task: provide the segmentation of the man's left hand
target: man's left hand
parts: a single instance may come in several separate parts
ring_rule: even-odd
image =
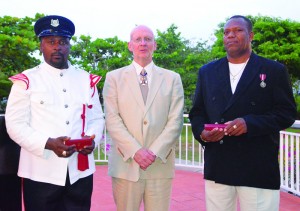
[[[224,128],[225,135],[233,136],[237,136],[241,135],[245,133],[247,133],[247,126],[245,120],[242,118],[237,118],[232,121],[228,122],[228,123],[225,129]]]
[[[92,153],[95,147],[95,143],[94,141],[95,135],[91,135],[93,136],[87,137],[93,139],[92,144],[93,145],[87,146],[83,146],[85,147],[78,152],[86,155],[87,155]]]

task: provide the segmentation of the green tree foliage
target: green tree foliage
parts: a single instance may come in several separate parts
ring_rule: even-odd
[[[105,80],[105,76],[107,72],[121,67],[129,64],[131,60],[131,55],[127,48],[127,43],[120,40],[116,37],[104,39],[97,38],[96,40],[92,41],[91,37],[82,35],[78,38],[73,36],[72,40],[74,43],[72,47],[70,60],[79,67],[91,73],[99,75],[103,77],[98,86],[101,90]]]
[[[199,68],[205,64],[213,60],[210,47],[207,46],[206,42],[198,42],[195,46],[188,49],[190,52],[185,59],[183,66],[185,67],[185,71],[181,76],[183,82],[185,97],[185,107],[186,111],[184,112],[189,112],[190,108],[191,109],[194,92],[196,88],[196,85],[198,73]]]
[[[271,59],[276,60],[286,65],[290,74],[299,78],[300,76],[300,58],[299,60],[300,52],[300,23],[294,21],[288,20],[284,20],[277,18],[273,18],[267,17],[260,16],[256,17],[253,17],[252,20],[254,24],[254,28],[253,29],[255,33],[253,43],[253,49],[255,49],[256,53],[263,56]]]
[[[31,18],[27,17],[23,18],[11,17],[8,16],[0,17],[0,46],[1,60],[0,65],[1,71],[9,75],[12,73],[18,73],[39,63],[39,61],[32,55],[38,48],[39,44],[38,40],[35,35],[33,29],[33,24],[41,15],[37,14],[35,18]]]
[[[10,80],[9,82],[8,77],[4,72],[0,72],[0,96],[5,97],[7,97],[7,93],[9,93],[11,85]],[[2,98],[0,99],[1,101],[2,99]]]
[[[33,27],[32,23],[43,15],[37,13],[35,18],[31,18],[27,17],[23,18],[12,17],[8,16],[0,17],[0,53],[1,57],[0,64],[0,69],[1,73],[0,80],[0,98],[8,96],[9,92],[10,84],[8,89],[7,87],[9,83],[7,78],[10,76],[32,67],[38,64],[39,60],[35,58],[33,54],[38,48],[38,40],[34,34]]]
[[[223,27],[225,22],[219,24],[219,29],[215,31],[216,39],[212,46],[208,46],[207,41],[193,41],[182,38],[181,33],[177,31],[178,27],[173,24],[165,31],[157,31],[157,35],[156,40],[158,48],[154,53],[154,62],[158,65],[167,69],[170,69],[180,74],[182,79],[185,95],[185,112],[189,112],[191,105],[197,79],[197,73],[199,68],[203,65],[211,61],[225,56],[226,54],[223,45]],[[0,51],[1,55],[0,66],[0,97],[7,96],[11,84],[7,78],[12,75],[34,66],[40,62],[34,55],[37,51],[40,43],[34,34],[33,27],[33,23],[44,15],[36,14],[34,18],[18,18],[6,16],[0,18]],[[299,58],[300,48],[300,23],[288,20],[282,20],[278,18],[273,18],[261,16],[254,17],[248,16],[252,21],[255,35],[252,43],[254,51],[258,54],[278,61],[286,65],[289,71],[293,76],[293,81],[299,80],[300,76],[300,62]],[[132,56],[127,47],[127,42],[121,41],[116,37],[104,39],[97,38],[93,40],[90,36],[81,35],[78,37],[73,37],[70,59],[73,64],[93,74],[101,75],[103,78],[98,85],[101,92],[105,78],[107,72],[121,67],[130,64],[132,60]]]
[[[182,79],[184,89],[185,97],[185,112],[189,112],[192,104],[192,96],[194,92],[196,84],[197,78],[197,73],[199,68],[204,64],[212,60],[209,46],[208,48],[205,42],[198,41],[193,43],[191,41],[187,40],[182,37],[180,32],[176,33],[177,27],[173,23],[165,32],[157,31],[158,35],[156,39],[157,45],[157,49],[154,53],[154,60],[156,64],[160,66],[174,71],[180,74]]]
[[[182,34],[180,33],[176,33],[177,27],[173,24],[165,31],[167,32],[162,32],[158,30],[157,33],[158,35],[156,39],[157,45],[157,49],[154,53],[154,60],[156,64],[161,66],[167,69],[175,70],[177,72],[183,75],[185,67],[182,65],[188,53],[186,43],[187,41],[183,39],[180,35]]]
[[[299,89],[300,67],[300,23],[288,19],[283,21],[281,18],[274,18],[263,16],[247,16],[253,24],[253,28],[254,36],[252,43],[253,51],[259,55],[263,56],[267,58],[275,60],[285,65],[289,72],[293,86],[297,107],[298,115],[300,118],[300,98],[298,94]],[[219,29],[214,33],[217,39],[212,48],[212,52],[214,57],[218,58],[222,57],[226,55],[225,50],[223,46],[223,29],[225,22],[219,24]]]
[[[194,91],[197,78],[197,71],[201,65],[205,64],[209,58],[210,54],[204,43],[197,42],[193,44],[188,40],[186,40],[179,35],[181,34],[176,32],[177,28],[173,23],[165,32],[157,31],[158,36],[156,38],[158,48],[154,53],[154,60],[156,64],[162,67],[173,70],[181,75],[185,92],[186,112],[188,112],[192,104],[191,97]],[[132,60],[132,56],[127,47],[127,42],[121,41],[116,37],[112,38],[102,39],[99,38],[93,41],[90,36],[82,35],[78,38],[74,36],[72,40],[73,44],[71,54],[72,63],[87,71],[104,77],[98,85],[101,94],[101,91],[105,78],[107,72],[121,67],[130,64]]]
[[[253,51],[260,55],[270,59],[276,60],[284,64],[287,68],[290,74],[298,78],[300,77],[300,62],[299,58],[300,52],[300,23],[295,21],[287,20],[283,20],[279,18],[274,18],[263,16],[246,16],[251,20],[253,24],[254,40],[253,38],[252,45]],[[214,35],[218,38],[217,39],[213,46],[212,51],[215,57],[218,58],[222,57],[226,55],[223,45],[223,29],[225,22],[219,24],[219,28]]]

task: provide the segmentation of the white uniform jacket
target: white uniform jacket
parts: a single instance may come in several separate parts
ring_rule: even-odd
[[[18,175],[36,181],[49,183],[57,185],[64,186],[67,174],[67,170],[69,170],[70,181],[71,185],[79,179],[95,173],[95,164],[92,152],[89,156],[89,169],[82,171],[77,170],[77,152],[68,158],[62,158],[57,156],[53,151],[45,149],[45,145],[49,137],[54,138],[61,136],[67,136],[73,138],[80,138],[83,132],[87,135],[95,134],[95,144],[99,143],[103,133],[104,125],[104,115],[100,103],[96,85],[102,77],[92,75],[85,71],[74,67],[69,63],[69,69],[57,69],[45,63],[10,78],[14,83],[9,96],[5,118],[8,133],[13,140],[21,146],[21,151]]]

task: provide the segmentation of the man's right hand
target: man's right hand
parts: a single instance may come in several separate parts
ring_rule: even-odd
[[[217,142],[219,141],[223,138],[225,134],[223,128],[214,128],[214,129],[210,131],[206,130],[203,130],[200,137],[204,142]]]
[[[51,150],[59,157],[70,157],[75,151],[76,153],[76,146],[67,146],[63,143],[71,138],[64,136],[63,137],[51,138],[48,139],[46,144],[45,149],[47,149]]]

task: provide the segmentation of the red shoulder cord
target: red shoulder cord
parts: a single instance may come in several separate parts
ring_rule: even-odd
[[[26,85],[26,91],[29,87],[29,81],[28,77],[24,74],[23,73],[19,73],[19,74],[9,77],[10,80],[14,81],[18,80],[16,81],[23,81]]]
[[[85,116],[86,110],[86,105],[90,110],[92,107],[92,105],[89,105],[83,104],[83,111],[81,115],[82,121],[82,131],[81,136],[84,137],[85,135],[84,128],[85,130],[85,124],[86,114]]]
[[[95,93],[96,85],[101,79],[101,76],[90,74],[90,88],[94,89],[93,90],[92,96],[90,97],[93,97]],[[86,111],[86,107],[90,109],[94,106],[92,105],[83,104],[83,110],[81,115],[82,121],[83,119],[82,124],[82,133],[81,135],[82,137],[85,136],[85,132],[84,131],[85,127],[85,123],[86,115],[85,117]]]
[[[95,93],[96,85],[101,79],[103,77],[96,75],[90,74],[90,87],[93,88],[93,92],[92,97],[93,97]]]
[[[79,153],[78,156],[78,170],[83,171],[89,168],[89,165],[88,156],[81,153]],[[82,115],[81,113],[82,123],[82,131],[81,136],[84,137],[85,135],[85,127],[86,111],[86,107],[90,109],[94,106],[93,105],[83,104]],[[96,88],[96,84],[100,81],[101,77],[99,76],[94,75],[90,74],[90,88],[93,88],[93,92],[91,97],[93,97],[95,93]]]

